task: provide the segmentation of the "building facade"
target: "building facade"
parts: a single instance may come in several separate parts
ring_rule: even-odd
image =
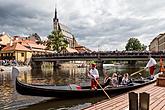
[[[161,34],[160,34],[152,40],[149,46],[149,50],[152,51],[158,52],[159,51],[165,51],[165,33]]]
[[[42,45],[37,43],[36,40],[33,40],[27,39],[27,37],[16,36],[12,37],[11,38],[5,35],[6,36],[1,37],[1,44],[2,44],[5,46],[1,49],[0,54],[0,60],[4,60],[9,61],[16,60],[18,62],[22,63],[27,64],[29,63],[32,56],[32,55],[37,54],[53,53],[54,51],[47,50],[46,47],[47,46]]]
[[[57,17],[57,11],[55,7],[55,15],[53,19],[53,27],[54,31],[60,31],[64,36],[64,37],[67,41],[69,43],[67,48],[63,51],[62,52],[66,53],[67,52],[72,53],[73,52],[80,53],[87,52],[91,52],[91,50],[87,48],[86,47],[79,44],[78,43],[75,38],[75,37],[71,32],[68,27],[60,23],[58,18]]]
[[[11,42],[11,37],[7,34],[4,32],[1,34],[0,35],[0,50],[6,46],[7,44]]]
[[[64,37],[68,42],[68,47],[71,48],[75,48],[78,44],[74,36],[71,32],[69,28],[65,25],[60,23],[58,18],[57,17],[57,11],[55,7],[55,15],[53,19],[53,27],[54,31],[60,31],[64,36]]]
[[[17,60],[15,61],[20,62],[29,63],[29,59],[31,58],[32,54],[31,50],[25,47],[19,43],[14,43],[11,45],[9,44],[1,50],[1,59],[4,60]]]

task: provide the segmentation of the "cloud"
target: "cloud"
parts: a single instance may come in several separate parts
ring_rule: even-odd
[[[165,1],[161,0],[152,0],[154,1],[146,0],[113,0],[73,0],[57,0],[57,8],[59,21],[69,27],[72,32],[80,44],[86,46],[91,49],[96,50],[100,48],[104,50],[124,50],[127,42],[130,37],[135,37],[139,39],[142,44],[148,45],[152,40],[155,37],[160,33],[164,33],[165,25],[165,13],[164,15],[165,6],[164,8]],[[55,1],[53,0],[13,0],[8,0],[4,1],[0,0],[0,32],[6,31],[11,35],[27,35],[33,33],[37,33],[41,36],[46,37],[52,30],[53,26],[52,20],[54,15],[54,11]]]

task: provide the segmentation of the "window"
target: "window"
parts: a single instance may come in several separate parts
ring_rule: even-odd
[[[24,57],[24,53],[21,53],[21,56]]]

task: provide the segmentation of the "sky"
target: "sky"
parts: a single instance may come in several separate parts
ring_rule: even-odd
[[[50,34],[53,29],[53,24],[54,10],[55,6],[57,7],[59,22],[69,27],[72,33],[75,37],[79,44],[85,46],[91,50],[100,51],[104,51],[125,50],[125,46],[129,39],[133,37],[138,39],[142,44],[149,45],[152,40],[161,33],[165,33],[165,13],[164,15],[165,7],[165,0],[0,0],[0,33],[5,32],[12,36],[16,35],[23,36],[27,36],[33,33],[36,33],[44,39]]]

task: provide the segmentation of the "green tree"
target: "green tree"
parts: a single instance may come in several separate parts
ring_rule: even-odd
[[[52,31],[50,35],[48,35],[48,37],[47,48],[50,49],[57,51],[59,54],[64,48],[65,50],[68,44],[67,40],[65,39],[63,33],[62,35],[61,31]]]
[[[143,44],[142,45],[141,50],[144,51],[142,50],[146,50],[147,46]]]
[[[126,51],[142,51],[146,49],[148,47],[146,46],[145,45],[140,43],[140,41],[136,38],[130,38],[128,41],[128,42],[125,47]]]

